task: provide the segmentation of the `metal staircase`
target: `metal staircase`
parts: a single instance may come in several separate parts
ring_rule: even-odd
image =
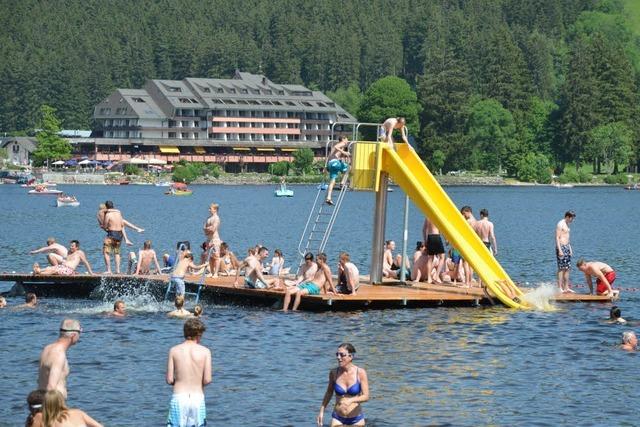
[[[298,268],[304,263],[304,255],[308,253],[317,254],[324,251],[339,212],[342,203],[348,188],[348,176],[349,172],[345,172],[342,179],[340,189],[337,198],[335,198],[334,205],[330,205],[325,202],[323,186],[319,186],[318,191],[311,209],[303,232],[298,245],[299,262]]]
[[[187,295],[195,297],[195,301],[194,303],[196,306],[199,302],[201,291],[204,286],[204,283],[209,262],[212,255],[212,247],[207,252],[207,262],[206,260],[207,267],[204,268],[200,278],[199,283],[192,285],[188,283],[185,283],[185,291],[184,295],[187,296]],[[182,253],[188,249],[184,245],[180,245],[176,253],[175,259],[175,263],[171,272],[169,276],[169,282],[165,294],[165,301],[168,301],[171,294],[175,295],[176,291],[173,286],[171,279],[172,274],[178,262],[181,258]],[[187,291],[186,288],[196,286],[195,291]]]

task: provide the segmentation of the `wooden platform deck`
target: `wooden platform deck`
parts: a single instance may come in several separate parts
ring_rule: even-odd
[[[370,309],[422,307],[491,305],[492,301],[482,288],[457,286],[450,284],[435,284],[417,283],[407,286],[390,280],[381,285],[370,285],[367,277],[362,277],[357,295],[334,295],[304,296],[300,308],[304,310],[323,311],[329,310],[342,311]],[[121,275],[97,275],[47,276],[18,273],[0,273],[0,282],[15,282],[20,291],[33,292],[40,296],[63,296],[91,298],[98,298],[107,291],[111,294],[130,292],[144,287],[145,292],[150,292],[159,298],[163,298],[168,282],[168,275],[141,276]],[[219,302],[230,302],[242,305],[259,305],[280,308],[284,291],[241,288],[234,287],[232,277],[206,278],[201,295],[203,299]],[[608,297],[582,294],[563,294],[556,297],[557,302],[608,302],[612,300]],[[201,280],[201,276],[186,276],[187,290],[194,288]]]

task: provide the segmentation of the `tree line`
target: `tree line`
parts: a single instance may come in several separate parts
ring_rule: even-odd
[[[179,79],[190,77],[230,77],[235,69],[264,74],[278,83],[298,83],[326,92],[362,121],[381,121],[389,115],[406,115],[422,156],[431,168],[438,170],[475,169],[507,173],[528,180],[545,181],[541,169],[562,172],[567,165],[591,164],[596,172],[618,172],[640,164],[640,130],[636,123],[640,61],[640,39],[625,10],[632,0],[358,0],[346,1],[283,0],[272,2],[248,0],[123,1],[73,0],[45,2],[28,0],[7,3],[0,11],[0,131],[23,131],[36,127],[42,104],[54,106],[65,128],[90,128],[93,106],[117,88],[141,87],[148,78]]]

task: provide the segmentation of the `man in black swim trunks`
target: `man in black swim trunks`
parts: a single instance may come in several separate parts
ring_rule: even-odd
[[[434,223],[427,218],[426,217],[423,226],[423,240],[426,244],[428,258],[427,263],[427,283],[432,283],[433,280],[437,283],[441,283],[440,274],[445,264],[445,254],[444,245],[439,230]],[[431,275],[436,258],[438,258],[435,267],[436,271],[434,276]]]
[[[123,229],[124,227],[122,215],[120,211],[114,208],[113,202],[109,200],[105,202],[106,210],[104,217],[103,227],[107,233],[103,243],[103,252],[106,268],[105,274],[111,274],[110,255],[114,253],[115,271],[118,275],[120,272],[120,261],[121,263],[120,248],[123,237]]]

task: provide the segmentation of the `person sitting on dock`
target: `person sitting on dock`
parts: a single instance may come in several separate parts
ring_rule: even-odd
[[[223,276],[230,276],[235,274],[240,264],[240,263],[234,253],[230,250],[229,246],[226,242],[222,242],[220,246],[219,274]]]
[[[383,256],[383,276],[389,278],[397,278],[398,274],[397,270],[393,270],[392,267],[394,263],[394,259],[393,252],[395,249],[395,242],[392,240],[387,240],[385,243],[385,250]]]
[[[269,270],[268,274],[274,276],[281,276],[284,272],[284,264],[285,260],[281,250],[276,248],[274,251],[274,255],[271,262],[268,266]]]
[[[143,245],[143,249],[140,250],[138,256],[138,261],[134,275],[147,275],[151,274],[151,264],[153,263],[156,268],[156,272],[159,274],[161,270],[157,257],[155,250],[151,248],[152,240],[146,240]]]
[[[188,250],[183,252],[183,256],[178,262],[171,275],[170,280],[171,284],[175,287],[175,291],[177,296],[184,295],[185,291],[185,285],[184,278],[187,273],[188,269],[198,270],[206,267],[208,265],[206,263],[199,265],[194,264],[193,259],[193,254]]]
[[[166,376],[166,382],[173,387],[173,394],[171,398],[169,411],[166,426],[207,426],[204,387],[212,382],[212,362],[211,351],[200,343],[206,328],[200,319],[191,318],[185,322],[183,328],[184,342],[172,347],[168,354]]]
[[[343,175],[342,185],[344,185],[348,176],[346,173],[349,169],[348,160],[350,158],[350,154],[348,151],[348,147],[349,141],[345,136],[341,136],[338,141],[333,147],[327,159],[327,169],[330,179],[327,191],[325,202],[330,205],[333,205],[332,196],[333,189],[338,175],[342,173]]]
[[[55,266],[59,264],[64,262],[68,254],[67,248],[60,244],[56,242],[55,238],[49,237],[47,240],[47,246],[42,247],[38,249],[28,252],[32,255],[43,253],[47,253],[47,260],[51,266]]]
[[[358,289],[360,285],[360,278],[358,268],[350,260],[350,255],[346,252],[342,252],[339,257],[338,270],[338,284],[335,291],[341,294],[347,294],[356,295]]]
[[[113,311],[109,313],[110,316],[119,317],[126,317],[125,302],[121,300],[117,300],[114,304]]]
[[[314,262],[314,258],[313,254],[309,252],[305,254],[304,258],[304,262],[300,268],[299,273],[296,277],[295,281],[289,280],[285,280],[284,282],[286,286],[296,286],[304,282],[312,281],[313,278],[318,268],[317,264]]]
[[[268,248],[262,246],[258,251],[256,255],[250,255],[238,266],[234,283],[234,287],[238,287],[239,277],[242,270],[245,270],[245,276],[244,283],[245,287],[253,289],[282,288],[282,280],[278,277],[270,279],[265,278],[262,272],[263,268],[262,263],[269,255]]]
[[[106,210],[98,212],[98,220],[100,225],[107,233],[103,243],[103,253],[106,269],[105,274],[111,274],[110,254],[114,253],[115,273],[120,274],[120,261],[121,263],[120,248],[123,238],[128,246],[132,244],[125,236],[124,230],[127,225],[127,221],[125,221],[120,211],[114,208],[113,202],[109,200],[104,203]],[[128,224],[139,232],[145,231],[144,230],[130,223]]]
[[[628,351],[636,351],[637,349],[638,341],[636,335],[633,331],[624,331],[622,337],[621,349]]]
[[[69,253],[66,260],[62,263],[55,266],[52,266],[41,269],[37,262],[33,266],[34,274],[41,275],[60,275],[67,276],[74,275],[77,268],[81,262],[84,264],[89,274],[94,274],[84,252],[80,248],[80,244],[78,240],[71,240],[70,244]]]
[[[177,295],[174,301],[174,306],[175,304],[176,309],[172,311],[167,314],[169,317],[173,317],[182,318],[190,317],[194,314],[184,308],[185,299],[183,295]]]
[[[294,287],[286,289],[284,298],[283,311],[288,311],[289,304],[293,295],[295,295],[295,298],[292,309],[296,312],[301,302],[301,297],[305,295],[318,295],[328,292],[327,288],[330,288],[331,292],[337,293],[332,281],[332,274],[330,269],[326,262],[327,260],[326,254],[321,253],[316,256],[317,270],[312,281],[302,283]]]
[[[584,273],[586,281],[589,287],[590,293],[593,293],[593,288],[592,277],[596,276],[596,294],[598,295],[616,297],[619,295],[619,291],[612,288],[613,283],[616,279],[616,273],[609,265],[602,262],[596,261],[588,262],[581,258],[576,265],[580,271]]]

